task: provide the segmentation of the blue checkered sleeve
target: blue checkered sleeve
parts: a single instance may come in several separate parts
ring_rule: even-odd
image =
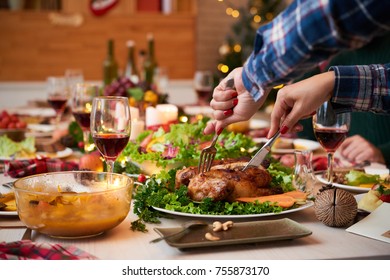
[[[329,69],[335,72],[335,84],[333,96],[331,100],[332,102],[337,103],[338,110],[349,111],[369,111],[377,113],[390,113],[390,63],[388,64],[379,64],[356,66],[334,66]]]
[[[325,60],[342,50],[358,48],[366,44],[375,37],[390,31],[390,1],[374,0],[296,0],[291,4],[271,22],[258,28],[254,45],[254,50],[245,63],[242,76],[244,85],[256,101],[263,95],[265,88],[292,81],[309,71],[320,62]]]

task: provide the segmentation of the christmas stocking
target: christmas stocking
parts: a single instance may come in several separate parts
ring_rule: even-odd
[[[112,8],[120,1],[118,0],[91,0],[89,6],[92,13],[97,16],[101,16],[103,15]]]

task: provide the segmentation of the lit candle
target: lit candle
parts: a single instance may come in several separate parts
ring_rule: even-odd
[[[145,125],[144,121],[135,119],[131,121],[131,129],[130,140],[135,140],[139,135],[141,133],[144,131]]]
[[[176,123],[178,119],[178,107],[174,105],[170,104],[158,104],[157,106],[156,104],[156,109],[161,112],[162,112],[164,119],[164,124],[167,124]]]
[[[150,106],[146,108],[145,116],[146,124],[147,129],[156,130],[161,126],[163,125],[164,120],[164,116],[162,112],[151,106]]]
[[[135,107],[130,106],[130,112],[132,121],[133,120],[138,120],[139,118],[139,109]]]
[[[114,111],[116,122],[117,122],[117,126],[119,130],[125,130],[126,126],[126,120],[124,119],[125,113],[125,109],[121,103],[116,103],[115,106],[115,113]]]

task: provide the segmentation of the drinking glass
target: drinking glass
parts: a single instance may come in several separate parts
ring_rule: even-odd
[[[72,92],[73,91],[76,84],[85,82],[84,81],[84,77],[83,72],[81,69],[66,69],[65,71],[65,75],[66,81],[70,91]]]
[[[314,198],[314,187],[316,180],[312,166],[312,158],[313,152],[310,150],[295,150],[294,153],[295,160],[293,180],[293,186],[298,190],[305,192],[309,200]]]
[[[104,158],[107,164],[107,172],[113,172],[114,162],[126,146],[129,140],[131,129],[131,121],[129,101],[127,97],[107,96],[102,97],[97,97],[93,99],[91,115],[91,131],[92,137],[96,146]]]
[[[89,152],[94,149],[95,145],[89,141],[90,137],[90,118],[92,107],[93,98],[98,97],[99,95],[99,88],[97,85],[86,83],[77,83],[73,88],[73,92],[72,113],[76,121],[80,126],[83,132],[84,151]]]
[[[313,117],[313,125],[314,133],[318,141],[325,150],[326,150],[328,158],[327,175],[327,180],[329,183],[333,183],[333,161],[334,153],[341,144],[345,139],[349,130],[351,117],[350,113],[340,113],[338,114],[334,111],[330,102],[325,102],[317,109],[316,113]]]
[[[63,114],[65,110],[67,102],[70,97],[69,89],[67,85],[66,78],[62,76],[52,76],[47,78],[47,93],[48,95],[47,100],[51,107],[55,110],[56,114],[56,126],[58,126],[61,120]]]
[[[196,92],[198,100],[198,105],[201,106],[208,106],[212,95],[214,84],[213,79],[213,75],[211,71],[196,71],[194,77],[194,88]]]

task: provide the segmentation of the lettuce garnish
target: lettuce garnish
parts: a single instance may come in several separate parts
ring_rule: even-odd
[[[185,123],[181,124],[175,124],[170,126],[170,131],[166,132],[161,128],[157,131],[153,133],[153,136],[147,149],[141,146],[143,142],[153,131],[146,131],[138,136],[135,142],[130,142],[126,147],[122,153],[121,158],[126,157],[127,159],[137,163],[142,163],[145,161],[152,161],[159,167],[165,167],[171,164],[180,163],[181,166],[186,166],[197,165],[200,156],[202,145],[211,140],[212,135],[204,135],[203,131],[206,125],[206,120],[201,120],[196,123],[192,124]],[[216,159],[235,158],[246,156],[251,156],[256,144],[247,135],[225,131],[219,137],[216,147],[217,149]]]
[[[350,185],[354,186],[358,186],[362,184],[368,184],[372,183],[374,184],[379,182],[380,180],[380,175],[368,174],[367,173],[355,170],[350,170],[345,176],[347,180],[347,184]]]

